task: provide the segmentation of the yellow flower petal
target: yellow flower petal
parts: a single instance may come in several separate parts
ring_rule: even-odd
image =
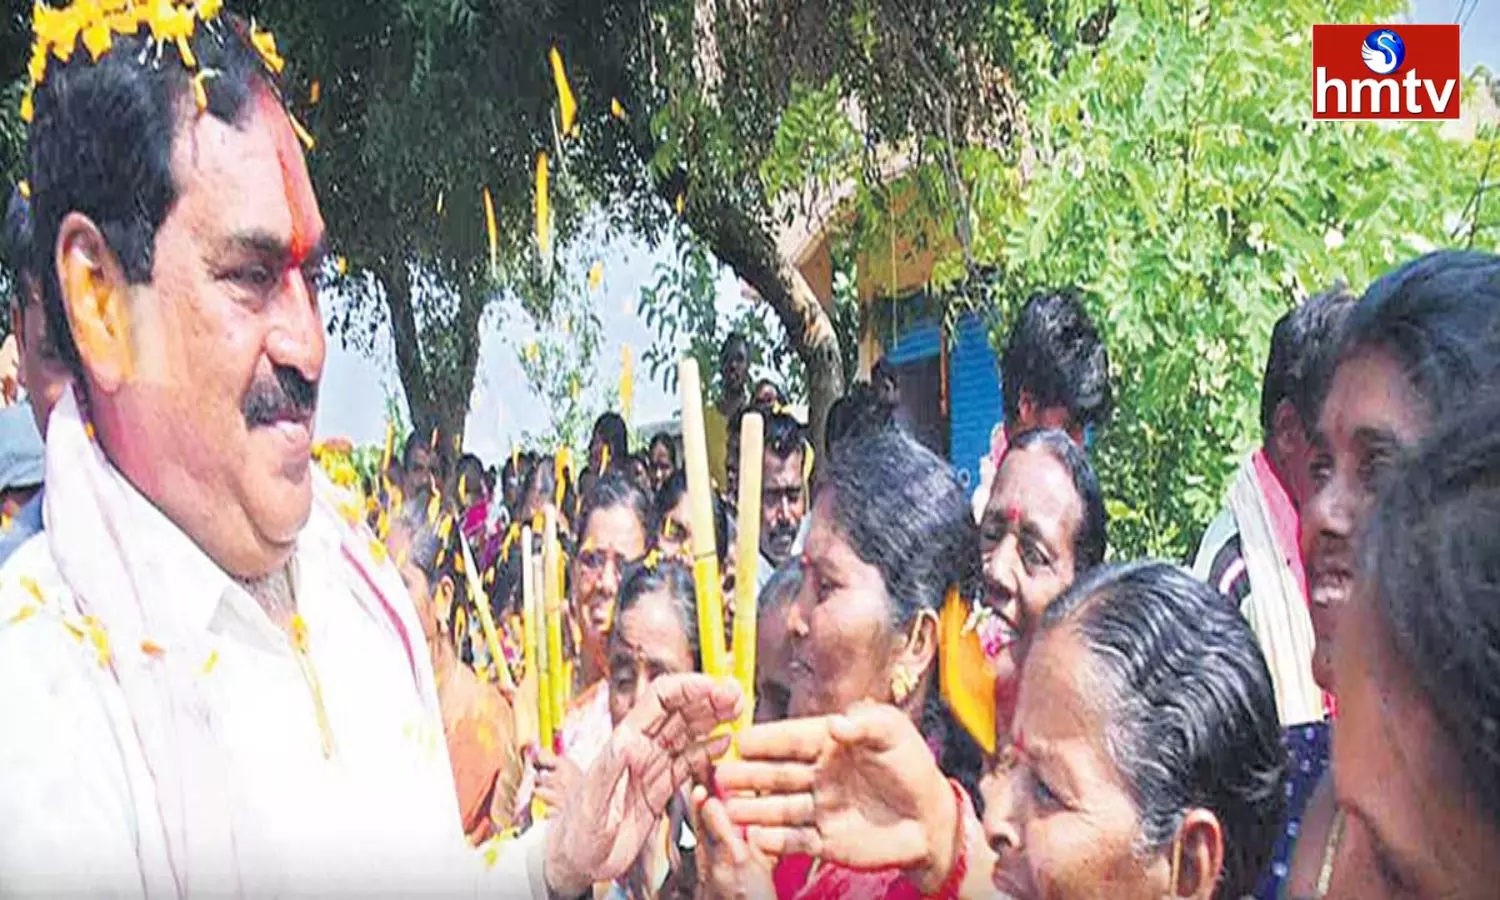
[[[295,614],[291,621],[291,634],[293,646],[297,652],[306,654],[308,648],[308,630],[304,618],[299,614]]]
[[[211,73],[207,71],[200,71],[192,78],[192,88],[197,110],[201,113],[206,111],[208,107],[208,98],[205,83],[206,79]]]
[[[219,655],[217,650],[213,650],[209,655],[201,668],[202,674],[207,675],[211,673],[216,666],[219,659]]]
[[[30,200],[31,196],[31,189],[28,181],[23,179],[17,183],[17,188],[19,193],[23,199]]]
[[[37,582],[32,578],[28,576],[22,576],[19,580],[21,587],[35,599],[38,604],[45,604],[45,599],[41,590]]]
[[[279,74],[284,70],[285,60],[278,54],[274,35],[269,32],[262,30],[256,25],[252,23],[251,41],[252,45],[268,68],[275,74]]]
[[[596,292],[602,284],[604,269],[602,261],[596,261],[591,267],[588,274],[588,288],[590,292]]]
[[[300,141],[304,145],[306,152],[312,152],[316,146],[316,142],[310,133],[306,130],[295,116],[288,112],[288,117],[294,132]]]
[[[94,22],[83,30],[82,36],[85,47],[89,53],[92,60],[96,62],[110,49],[113,37],[108,22],[102,20]]]
[[[9,620],[9,624],[17,624],[26,620],[34,616],[38,612],[38,607],[28,604],[19,609]]]
[[[321,97],[321,82],[315,79],[311,84],[309,92],[309,104],[315,106],[319,104]]]
[[[558,94],[561,119],[561,130],[564,136],[572,136],[576,131],[577,103],[567,78],[562,58],[558,49],[554,46],[550,49],[549,54],[555,85]]]
[[[486,185],[483,189],[483,200],[488,242],[490,267],[492,275],[498,271],[498,235],[495,211],[491,191]],[[440,195],[439,214],[441,216],[441,197]]]
[[[179,35],[176,40],[177,47],[184,66],[189,70],[193,70],[197,68],[197,60],[190,46],[190,42],[186,36]]]
[[[614,118],[622,121],[626,119],[626,113],[618,98],[611,97],[611,113]]]
[[[384,564],[387,558],[386,547],[378,540],[372,540],[369,543],[369,552],[377,564]]]
[[[101,623],[94,616],[85,616],[84,621],[87,636],[94,649],[100,665],[105,667],[109,666],[112,656],[107,635]]]
[[[29,88],[22,96],[20,107],[20,118],[24,123],[29,124],[33,121],[34,115],[34,105],[32,92]]]

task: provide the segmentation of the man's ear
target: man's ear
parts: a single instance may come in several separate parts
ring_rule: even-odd
[[[112,393],[132,378],[133,360],[128,283],[119,260],[100,229],[91,219],[77,212],[68,215],[61,224],[57,240],[56,261],[64,306],[84,368],[97,388],[107,394]]]
[[[1018,391],[1017,400],[1017,414],[1015,422],[1006,423],[1010,436],[1014,438],[1029,429],[1029,425],[1035,421],[1039,414],[1034,396],[1029,390],[1023,387]]]

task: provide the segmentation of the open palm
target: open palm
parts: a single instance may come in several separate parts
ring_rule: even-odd
[[[613,733],[604,751],[584,776],[578,791],[567,801],[550,828],[547,840],[547,881],[559,894],[623,876],[640,852],[675,791],[696,775],[706,777],[712,757],[726,749],[728,738],[709,739],[715,725],[735,721],[743,701],[734,683],[722,683],[697,674],[658,678]]]
[[[855,869],[910,868],[922,864],[929,857],[929,832],[942,824],[923,820],[953,805],[951,790],[925,742],[910,719],[892,706],[867,705],[854,708],[847,716],[784,722],[750,729],[740,737],[740,761],[722,764],[717,772],[718,786],[727,792],[758,795],[732,797],[726,805],[734,823],[751,827],[751,840],[764,852],[775,854],[804,853]]]

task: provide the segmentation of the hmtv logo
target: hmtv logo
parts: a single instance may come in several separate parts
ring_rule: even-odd
[[[1456,25],[1313,25],[1313,118],[1333,120],[1420,120],[1459,119],[1460,96],[1460,27]]]

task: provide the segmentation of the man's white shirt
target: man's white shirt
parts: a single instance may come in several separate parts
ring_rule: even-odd
[[[501,894],[532,895],[540,884],[538,852],[505,853],[490,869],[463,836],[427,649],[413,607],[396,572],[364,526],[350,524],[320,472],[311,519],[298,538],[291,568],[307,637],[302,654],[248,594],[110,466],[88,435],[70,393],[54,412],[49,433],[45,532],[26,544],[0,572],[0,893],[127,896],[308,896],[364,892],[471,896],[491,885]],[[320,695],[327,718],[326,742],[314,696]],[[539,832],[523,842],[530,851],[540,846]]]

